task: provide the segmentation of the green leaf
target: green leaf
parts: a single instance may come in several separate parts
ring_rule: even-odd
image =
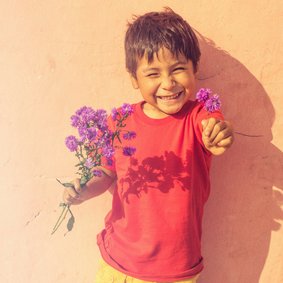
[[[76,163],[75,167],[83,166],[84,164],[85,163],[81,162],[77,164]]]
[[[68,187],[73,187],[75,186],[71,183],[63,183],[63,186]]]
[[[75,186],[71,183],[69,183],[67,182],[68,183],[63,183],[58,179],[56,177],[56,179],[59,183],[65,187],[73,187]]]
[[[73,228],[75,221],[75,219],[73,215],[72,214],[67,223],[67,227],[68,231],[71,231]]]
[[[58,179],[56,177],[57,182],[58,182],[65,187],[69,187],[70,188],[75,186],[71,183],[63,183]]]

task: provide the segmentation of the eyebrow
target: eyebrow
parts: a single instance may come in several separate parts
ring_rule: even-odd
[[[160,69],[158,68],[152,68],[148,67],[150,68],[146,68],[141,71],[144,73],[152,71],[157,71]]]
[[[160,68],[151,67],[147,67],[143,69],[142,72],[144,73],[152,71],[158,71],[159,69]],[[172,68],[173,68],[177,66],[178,65],[183,65],[189,63],[186,61],[177,61],[171,66],[169,67]]]

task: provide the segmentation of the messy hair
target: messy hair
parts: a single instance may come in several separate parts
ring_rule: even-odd
[[[194,32],[188,23],[171,9],[166,7],[163,12],[153,12],[147,13],[141,16],[133,16],[133,23],[128,23],[128,27],[125,38],[125,45],[126,67],[129,73],[136,78],[137,61],[145,55],[149,63],[153,62],[154,54],[158,53],[159,49],[164,47],[171,51],[174,56],[178,57],[179,54],[184,55],[187,60],[191,60],[196,71],[198,62],[200,58],[200,50],[197,38]]]

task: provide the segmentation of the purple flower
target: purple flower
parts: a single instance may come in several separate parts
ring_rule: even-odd
[[[102,171],[100,170],[94,169],[92,172],[94,176],[101,177],[102,175]]]
[[[133,109],[133,108],[131,104],[124,103],[121,108],[121,113],[123,116],[127,116],[132,114],[134,110]]]
[[[72,152],[77,150],[78,146],[78,141],[76,137],[72,135],[70,136],[69,136],[65,139],[65,143],[68,149]]]
[[[202,88],[197,92],[196,97],[196,99],[200,102],[206,102],[209,98],[209,97],[212,93],[212,91],[211,90],[207,88],[205,89],[206,88]]]
[[[91,169],[94,165],[94,163],[91,157],[87,158],[84,164],[88,169]]]
[[[108,166],[112,166],[113,165],[113,161],[112,158],[107,158],[107,162],[106,160]]]
[[[134,131],[130,131],[128,132],[124,134],[123,133],[123,138],[127,140],[130,140],[136,138],[136,133]]]
[[[123,147],[123,155],[127,156],[131,156],[135,153],[136,149],[136,148],[129,146],[125,146],[127,147]]]
[[[80,120],[79,116],[75,115],[72,115],[71,118],[71,124],[72,126],[77,128],[80,124]]]
[[[90,107],[85,107],[81,113],[80,117],[81,117],[82,124],[85,126],[88,126],[95,118],[95,114],[96,114],[94,110]]]
[[[79,136],[80,136],[82,140],[86,140],[87,138],[88,132],[86,127],[79,127],[78,130]]]
[[[115,108],[114,107],[111,111],[111,116],[113,121],[116,121],[119,114],[118,110]]]
[[[104,147],[102,150],[102,152],[103,156],[104,156],[109,159],[110,157],[111,159],[114,154],[114,152],[115,152],[113,147],[111,146],[106,146],[108,147]]]
[[[71,118],[71,122],[72,126],[77,127],[82,127],[86,128],[91,126],[95,123],[96,115],[96,111],[90,107],[82,106],[84,107],[82,107],[76,111],[75,116],[74,114]]]
[[[108,126],[107,125],[107,112],[103,109],[98,109],[95,113],[94,122],[97,126],[99,130],[103,131],[107,130]]]
[[[95,143],[97,147],[102,148],[110,147],[112,143],[112,131],[111,133],[108,129],[101,135],[96,137]]]
[[[93,119],[97,122],[99,122],[107,120],[107,114],[106,110],[102,109],[98,109],[95,113],[95,119]]]
[[[92,140],[96,137],[97,133],[97,131],[95,127],[89,127],[91,128],[87,128],[86,132],[86,136],[88,140]]]
[[[214,95],[206,101],[204,107],[207,111],[212,112],[219,110],[221,106],[221,101],[220,103],[219,95],[216,94]]]
[[[84,106],[80,108],[76,111],[76,115],[80,116],[86,109],[88,107]]]
[[[80,141],[78,142],[82,144],[85,143],[87,139],[86,136],[81,136],[83,137],[80,137],[78,141]]]

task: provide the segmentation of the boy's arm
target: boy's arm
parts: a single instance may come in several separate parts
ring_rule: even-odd
[[[227,121],[221,120],[214,118],[210,118],[202,121],[203,132],[202,133],[202,138],[204,145],[208,151],[209,151],[214,155],[220,155],[224,153],[232,144],[234,140],[233,131],[233,129],[231,123]]]
[[[102,176],[95,176],[83,187],[80,186],[80,179],[75,179],[72,181],[73,187],[69,187],[65,188],[63,195],[63,201],[68,204],[79,204],[89,199],[97,196],[103,193],[108,189],[111,187],[112,183],[116,180],[116,176],[115,173],[105,168],[101,167],[100,167],[96,169],[98,169],[102,171]]]

